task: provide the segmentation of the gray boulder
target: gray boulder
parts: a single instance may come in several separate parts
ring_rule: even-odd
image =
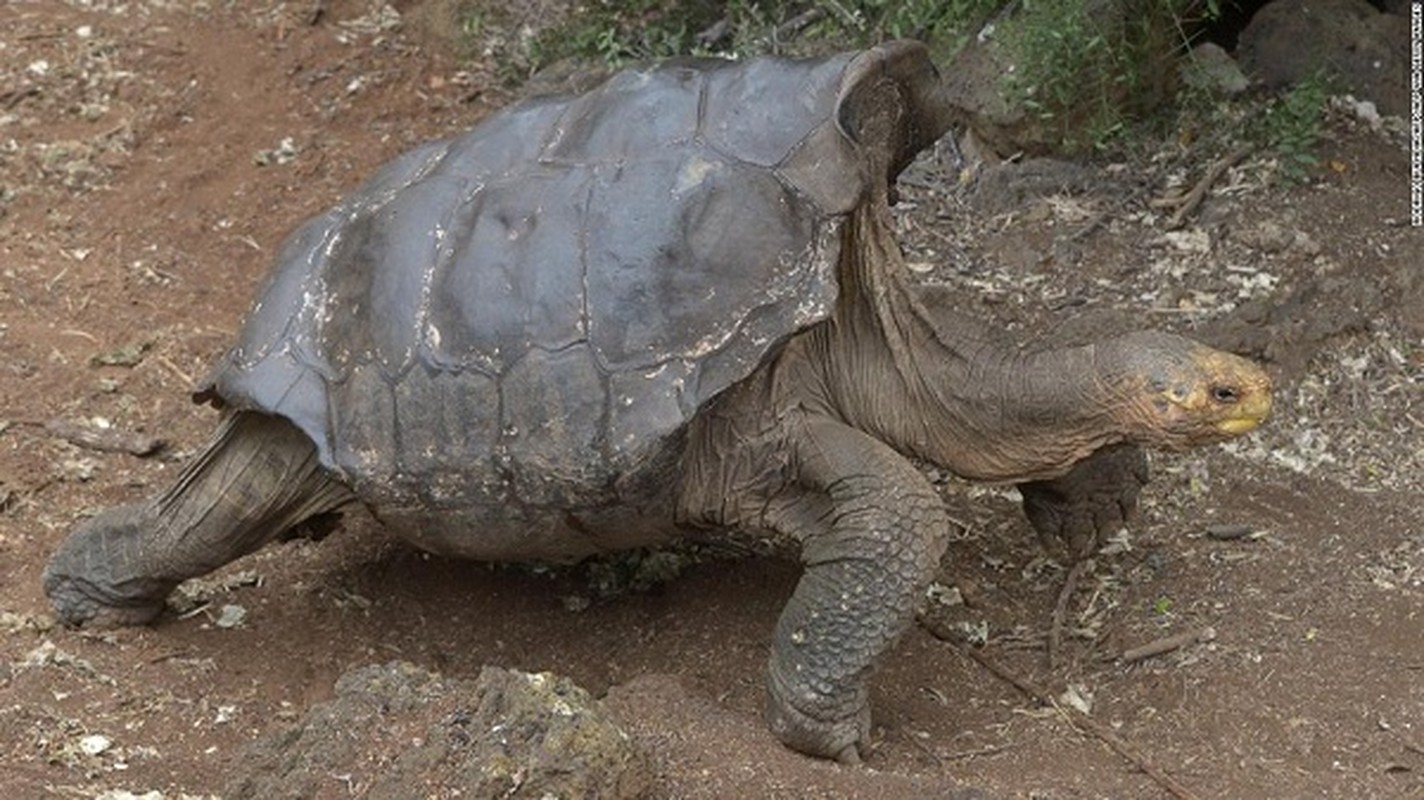
[[[1233,58],[1220,46],[1207,41],[1193,48],[1179,67],[1183,81],[1188,87],[1218,95],[1235,95],[1247,90],[1249,81]]]
[[[1409,40],[1408,17],[1380,12],[1365,0],[1275,0],[1256,13],[1239,38],[1237,56],[1243,67],[1267,88],[1278,89],[1293,85],[1323,67],[1339,79],[1341,88],[1374,101],[1383,114],[1406,115],[1409,109],[1408,80]]]
[[[316,706],[292,727],[254,742],[239,761],[223,795],[227,800],[275,800],[354,795],[377,800],[421,800],[433,796],[524,798],[638,798],[648,794],[653,776],[644,755],[600,703],[566,678],[486,667],[475,681],[450,679],[401,662],[351,669],[336,682],[336,698]]]

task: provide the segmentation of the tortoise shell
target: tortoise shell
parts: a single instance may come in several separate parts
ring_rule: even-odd
[[[921,46],[895,42],[868,52],[809,60],[681,61],[620,73],[586,95],[532,98],[493,115],[461,137],[426,144],[396,159],[333,209],[305,224],[288,239],[235,347],[217,364],[196,397],[289,418],[315,442],[320,458],[375,508],[590,508],[628,502],[648,475],[676,458],[689,418],[727,387],[749,375],[793,334],[828,317],[835,304],[844,215],[885,188],[904,163],[943,130],[934,96],[940,80]]]

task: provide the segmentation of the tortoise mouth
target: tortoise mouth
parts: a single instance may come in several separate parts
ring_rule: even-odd
[[[1250,392],[1244,401],[1234,408],[1231,416],[1219,420],[1214,424],[1217,430],[1228,435],[1234,436],[1247,433],[1255,429],[1268,418],[1271,410],[1271,402],[1268,390]]]
[[[1264,420],[1264,416],[1259,417],[1238,417],[1222,420],[1216,423],[1216,428],[1223,433],[1234,436],[1247,433],[1257,428]]]

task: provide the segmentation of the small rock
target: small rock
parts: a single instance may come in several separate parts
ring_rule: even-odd
[[[942,607],[950,607],[961,606],[965,604],[963,596],[958,586],[949,586],[935,581],[926,589],[926,598],[932,603]]]
[[[118,685],[113,677],[98,671],[91,663],[60,649],[50,640],[46,640],[28,653],[15,666],[20,670],[52,667],[73,671],[89,679],[111,686]]]
[[[427,796],[530,798],[561,797],[633,798],[647,796],[653,775],[643,753],[599,701],[567,679],[547,673],[530,674],[486,666],[476,681],[450,679],[400,662],[350,670],[337,681],[334,699],[313,708],[297,725],[254,743],[235,763],[236,772],[223,795],[228,800],[313,797],[330,784],[330,775],[350,775],[371,798],[396,798]]]
[[[1215,524],[1206,527],[1206,534],[1208,538],[1221,541],[1228,541],[1242,539],[1252,534],[1254,530],[1251,526],[1240,524]]]
[[[220,628],[229,629],[239,627],[244,624],[247,614],[247,610],[242,606],[233,604],[229,604],[222,607],[214,624]]]
[[[194,578],[183,582],[171,593],[167,601],[168,606],[178,615],[188,614],[198,608],[214,602],[220,597],[237,589],[250,587],[261,586],[263,582],[262,576],[253,570],[243,570],[211,578]]]
[[[1294,232],[1274,222],[1268,221],[1261,221],[1253,228],[1247,228],[1240,231],[1235,235],[1237,239],[1247,246],[1264,253],[1271,254],[1279,253],[1290,247],[1295,238]]]
[[[254,155],[254,163],[259,166],[280,165],[286,165],[296,160],[299,152],[292,137],[286,137],[281,140],[276,148],[260,150]]]
[[[1307,256],[1312,257],[1318,255],[1321,251],[1321,245],[1303,231],[1294,231],[1291,248]]]
[[[1086,192],[1101,188],[1102,174],[1075,162],[1050,158],[1031,158],[1023,160],[983,166],[978,172],[968,198],[975,208],[988,215],[1019,212],[1034,205],[1036,200]],[[1040,221],[1051,215],[1052,207],[1046,206],[1029,212],[1039,215]]]
[[[0,612],[0,631],[12,634],[24,632],[45,633],[51,630],[54,626],[54,619],[46,615],[38,615],[13,612],[6,610]],[[4,496],[4,492],[0,490],[0,497]]]
[[[1368,125],[1373,131],[1378,131],[1382,128],[1383,120],[1375,103],[1368,100],[1358,100],[1351,94],[1331,96],[1330,103],[1331,107],[1349,114]]]
[[[71,458],[62,460],[59,465],[61,473],[65,479],[83,483],[92,480],[100,468],[98,459],[87,457]]]
[[[991,635],[988,620],[983,619],[976,621],[962,620],[951,624],[951,632],[960,637],[966,643],[978,647],[986,646]]]
[[[1181,66],[1181,77],[1187,86],[1216,94],[1231,96],[1246,91],[1250,82],[1235,61],[1225,50],[1215,43],[1207,42],[1193,48]]]
[[[98,734],[93,734],[81,738],[79,742],[79,748],[85,754],[93,756],[98,755],[110,749],[112,745],[112,740],[105,736]]]
[[[1092,711],[1092,694],[1082,684],[1069,684],[1065,691],[1058,698],[1059,702],[1069,706],[1086,715],[1090,715]]]
[[[142,362],[146,353],[152,348],[152,341],[138,340],[116,349],[95,354],[90,357],[89,362],[91,366],[109,366],[132,367],[136,366]]]
[[[1189,229],[1191,230],[1168,231],[1163,236],[1166,242],[1179,251],[1191,253],[1208,253],[1211,249],[1211,242],[1209,234],[1205,231],[1200,229]]]

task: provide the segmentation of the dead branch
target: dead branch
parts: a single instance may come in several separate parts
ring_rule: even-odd
[[[142,48],[163,55],[178,57],[188,55],[188,51],[182,48],[152,42],[142,41],[134,41],[130,43],[135,47]]]
[[[1013,686],[1026,696],[1041,705],[1056,709],[1067,721],[1081,732],[1090,734],[1100,740],[1118,755],[1145,774],[1170,794],[1180,800],[1197,800],[1198,796],[1188,788],[1149,762],[1129,744],[1091,716],[1074,708],[1058,704],[1048,692],[993,661],[977,650],[962,646],[946,631],[926,617],[921,617],[920,624],[933,636],[961,654],[973,660],[1000,679]]]
[[[161,438],[126,431],[97,428],[75,424],[58,418],[42,423],[31,421],[16,421],[24,424],[42,427],[48,433],[83,448],[104,452],[119,452],[141,457],[152,455],[165,446],[167,442]]]
[[[1244,538],[1255,532],[1252,526],[1240,524],[1217,524],[1207,526],[1205,532],[1207,537],[1219,541],[1229,541]]]
[[[729,18],[722,17],[714,23],[695,34],[693,38],[698,45],[711,48],[721,42],[731,34],[731,22]]]
[[[180,368],[171,360],[165,356],[159,355],[156,359],[159,363],[167,369],[181,381],[183,385],[190,388],[196,386],[197,382],[194,377]]]
[[[968,750],[960,751],[946,755],[942,757],[937,757],[941,762],[948,761],[964,760],[981,756],[994,755],[1001,753],[1009,749],[1009,745],[989,745],[984,747]]]
[[[1157,639],[1139,646],[1125,650],[1120,655],[1118,660],[1124,663],[1132,663],[1168,653],[1193,644],[1212,641],[1216,638],[1216,630],[1209,626],[1203,628]]]
[[[1068,572],[1064,585],[1058,596],[1052,617],[1047,647],[1050,668],[1058,669],[1058,657],[1061,650],[1062,634],[1067,614],[1067,608],[1073,594],[1075,594],[1084,574],[1090,570],[1093,564],[1092,559],[1084,559],[1075,563]]]
[[[788,41],[798,36],[808,27],[826,17],[828,13],[822,8],[817,6],[804,11],[792,18],[783,22],[774,29],[772,36],[773,42]]]
[[[1186,218],[1192,214],[1204,199],[1211,187],[1228,169],[1241,161],[1255,149],[1253,145],[1242,145],[1213,163],[1205,174],[1191,190],[1184,194],[1161,198],[1152,201],[1151,206],[1158,208],[1176,207],[1176,210],[1164,226],[1169,230],[1179,229],[1185,224]]]
[[[27,86],[22,88],[0,92],[0,107],[9,110],[13,108],[26,99],[32,97],[40,95],[39,87]]]

